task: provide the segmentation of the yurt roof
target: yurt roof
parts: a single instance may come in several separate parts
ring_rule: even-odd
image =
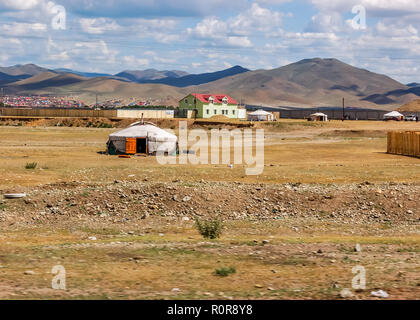
[[[319,117],[323,117],[328,116],[326,114],[322,113],[313,113],[315,114],[311,114],[311,116]]]
[[[129,127],[119,131],[111,134],[109,138],[118,138],[116,137],[124,138],[128,138],[147,137],[152,140],[159,141],[177,141],[177,137],[174,135],[169,133],[162,129],[150,124],[145,124],[135,123]]]
[[[393,111],[384,115],[386,117],[401,117],[404,115],[396,111]]]
[[[261,115],[265,115],[263,116],[267,115],[271,115],[272,114],[268,112],[263,110],[258,110],[249,114],[252,115],[257,115],[255,116]]]

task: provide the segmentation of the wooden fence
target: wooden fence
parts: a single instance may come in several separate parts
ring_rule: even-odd
[[[86,118],[93,118],[97,117],[104,118],[125,118],[138,119],[142,118],[149,119],[163,119],[174,118],[174,110],[160,110],[150,109],[141,110],[133,109],[129,110],[125,109],[103,110],[81,109],[69,109],[47,108],[0,108],[0,116],[33,117],[49,117],[53,118],[58,117],[66,117],[75,118],[79,117]]]
[[[411,156],[420,157],[420,131],[408,131],[402,132],[395,131],[391,132],[388,132],[388,143],[387,152],[391,154]]]
[[[85,110],[81,109],[61,109],[39,108],[33,108],[35,109],[27,108],[2,108],[0,111],[0,116],[9,116],[32,117],[95,117],[110,118],[117,117],[117,110],[93,110],[89,109]]]

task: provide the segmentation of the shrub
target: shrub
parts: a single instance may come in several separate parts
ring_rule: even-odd
[[[216,269],[215,272],[217,276],[226,277],[231,274],[232,274],[236,273],[236,269],[233,267],[225,268],[227,267],[221,267],[223,268]]]
[[[113,125],[112,124],[104,123],[100,123],[98,126],[98,128],[113,128]]]
[[[197,229],[202,236],[207,239],[214,239],[219,238],[222,232],[223,226],[221,221],[217,219],[207,220],[203,222],[200,222],[196,217],[195,221]]]
[[[37,167],[37,163],[35,162],[31,163],[27,163],[25,166],[25,169],[32,170],[36,168]]]

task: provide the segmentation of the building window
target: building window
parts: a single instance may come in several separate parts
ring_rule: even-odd
[[[235,110],[232,110],[232,114],[235,115]]]
[[[217,110],[215,108],[214,112],[215,116],[217,114]]]
[[[188,104],[188,99],[186,99],[184,100],[185,104]]]
[[[206,114],[209,115],[210,111],[209,109],[206,109]]]
[[[225,106],[228,102],[227,96],[226,98],[225,96],[222,100],[223,104],[225,104]]]

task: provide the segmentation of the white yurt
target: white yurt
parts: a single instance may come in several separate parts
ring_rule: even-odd
[[[318,112],[318,113],[311,114],[308,120],[313,121],[321,121],[325,122],[328,121],[328,116],[326,114]]]
[[[109,154],[155,154],[158,150],[170,154],[176,153],[177,149],[177,137],[174,135],[167,132],[151,123],[136,122],[132,124],[127,128],[111,134],[107,143]]]
[[[384,115],[384,120],[391,120],[402,121],[404,119],[404,115],[396,111],[393,111]]]
[[[257,111],[249,113],[248,116],[248,121],[273,121],[274,119],[274,118],[273,114],[263,110],[257,110]]]

